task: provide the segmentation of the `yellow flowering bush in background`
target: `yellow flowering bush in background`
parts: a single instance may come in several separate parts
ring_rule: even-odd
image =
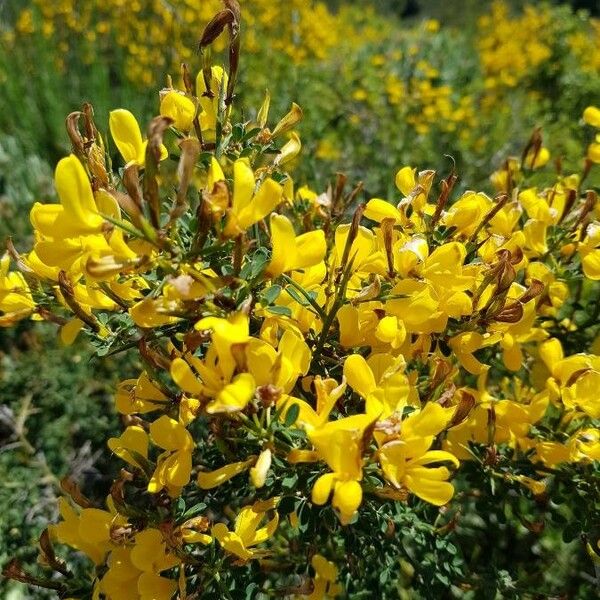
[[[538,3],[526,5],[518,12],[501,0],[491,2],[471,27],[461,28],[432,19],[406,24],[395,15],[385,17],[371,6],[344,2],[335,10],[323,1],[268,2],[257,0],[241,4],[247,13],[243,35],[247,69],[242,71],[238,105],[248,111],[260,103],[265,89],[280,89],[280,95],[273,95],[273,107],[282,112],[286,108],[282,98],[294,98],[299,104],[311,107],[302,125],[309,158],[296,166],[300,178],[323,182],[335,167],[362,179],[372,194],[390,193],[379,177],[362,172],[374,144],[381,148],[381,170],[392,170],[397,162],[416,164],[436,158],[435,168],[445,168],[444,154],[450,152],[464,176],[481,187],[487,183],[480,173],[495,168],[494,157],[499,148],[508,153],[519,151],[514,141],[535,126],[544,126],[551,147],[566,160],[577,161],[582,132],[570,117],[594,102],[600,92],[597,58],[600,40],[597,19],[582,19],[567,8]],[[203,2],[154,0],[87,2],[30,0],[27,4],[7,2],[2,32],[4,52],[0,54],[0,79],[5,87],[0,103],[0,128],[20,139],[27,149],[57,161],[68,149],[61,132],[63,114],[74,110],[82,97],[93,100],[102,123],[116,101],[148,119],[154,111],[148,94],[138,92],[165,85],[165,73],[179,74],[179,65],[194,59],[198,32],[220,5],[217,0]],[[16,103],[23,107],[18,121],[9,118]],[[27,136],[28,131],[38,131],[35,141]]]
[[[164,600],[192,598],[343,597],[473,597],[490,592],[519,598],[520,586],[495,563],[493,574],[481,571],[477,544],[493,557],[506,551],[505,521],[515,520],[526,537],[559,528],[586,574],[577,589],[582,599],[596,587],[599,550],[600,368],[600,206],[595,181],[599,152],[600,107],[591,103],[571,119],[580,143],[578,155],[561,161],[536,127],[506,148],[481,190],[470,189],[451,160],[443,171],[400,161],[383,177],[376,146],[362,168],[375,170],[366,184],[340,173],[327,187],[307,184],[301,177],[307,142],[298,132],[305,112],[300,105],[281,100],[274,86],[251,111],[237,109],[239,61],[243,77],[269,78],[268,69],[245,76],[244,17],[249,14],[248,53],[264,51],[263,34],[294,63],[326,58],[339,43],[324,5],[291,2],[292,28],[274,27],[286,20],[272,2],[248,11],[235,0],[181,5],[181,22],[168,3],[106,2],[101,5],[40,4],[19,14],[15,35],[61,35],[68,55],[71,32],[82,28],[128,54],[127,73],[136,85],[150,85],[150,70],[190,60],[150,94],[153,119],[114,106],[102,123],[88,102],[65,119],[71,151],[57,162],[54,177],[57,201],[31,206],[32,245],[22,252],[11,242],[0,264],[0,327],[20,326],[28,319],[50,323],[66,347],[85,337],[99,356],[135,355],[135,371],[118,385],[113,402],[122,427],[105,441],[117,467],[102,500],[89,496],[72,479],[63,479],[59,520],[42,533],[38,568],[12,560],[3,567],[3,576],[71,598]],[[368,118],[391,110],[416,137],[450,135],[466,148],[487,146],[472,132],[487,123],[476,108],[481,97],[446,82],[434,58],[445,46],[436,22],[425,22],[397,47],[369,55],[374,72],[391,64],[385,77],[366,76],[347,99],[364,143]],[[523,35],[506,40],[513,24],[501,5],[494,4],[494,34],[479,45],[486,77],[481,92],[517,86],[552,55],[545,44],[551,14],[527,9],[519,22]],[[325,159],[342,159],[344,147],[334,133],[330,138],[308,140]],[[135,15],[139,33],[102,25],[102,13],[114,17],[120,9]],[[364,48],[347,60],[341,76],[356,76],[356,63],[381,42],[367,33]],[[163,19],[164,28],[148,34],[157,49],[134,42],[148,33],[144,10]],[[185,36],[201,23],[200,60],[195,61]],[[525,44],[528,52],[509,78],[505,67]],[[421,58],[418,36],[423,36],[433,59]],[[214,59],[224,38],[229,63]]]
[[[150,86],[171,69],[177,69],[182,61],[188,61],[194,56],[194,43],[203,26],[220,7],[218,0],[199,2],[189,0],[173,3],[160,0],[137,0],[126,2],[122,0],[96,1],[83,3],[71,0],[49,3],[42,0],[32,0],[31,5],[19,12],[14,29],[4,35],[6,43],[19,43],[33,36],[41,36],[58,44],[61,53],[56,66],[60,69],[67,68],[66,55],[74,50],[80,53],[82,40],[85,49],[81,57],[85,64],[92,64],[98,59],[98,52],[108,55],[115,52],[122,53],[123,71],[127,79],[136,86]],[[243,27],[247,30],[244,39],[246,51],[254,54],[283,53],[296,63],[311,59],[325,59],[346,38],[376,36],[374,24],[368,29],[357,22],[376,18],[372,8],[359,18],[351,11],[343,9],[341,15],[334,15],[323,2],[293,0],[283,3],[269,2],[265,0],[248,0],[241,3],[243,8],[253,6]],[[260,42],[269,38],[269,47]]]

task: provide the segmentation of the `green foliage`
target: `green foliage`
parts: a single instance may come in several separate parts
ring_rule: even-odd
[[[37,538],[48,522],[57,519],[57,498],[61,495],[60,480],[68,475],[85,485],[86,492],[100,502],[114,476],[109,454],[105,448],[106,440],[118,424],[113,409],[114,387],[119,378],[134,372],[134,365],[123,358],[89,361],[89,347],[82,343],[75,348],[59,349],[54,328],[45,327],[32,329],[31,324],[24,324],[15,330],[0,330],[0,482],[0,512],[0,563],[4,564],[9,558],[15,557],[35,565]],[[7,581],[0,580],[0,597],[8,592]]]

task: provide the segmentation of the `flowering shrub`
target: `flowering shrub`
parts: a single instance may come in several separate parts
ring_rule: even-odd
[[[362,185],[350,186],[343,174],[324,192],[296,185],[287,168],[302,152],[297,129],[303,111],[295,103],[281,119],[271,119],[269,94],[251,118],[241,119],[233,108],[239,57],[239,5],[227,0],[202,35],[203,65],[196,75],[183,66],[182,86],[162,89],[156,98],[159,112],[143,134],[134,114],[120,107],[109,114],[110,139],[100,135],[89,103],[66,119],[73,152],[55,167],[56,204],[34,204],[30,215],[35,237],[33,249],[21,255],[11,244],[0,269],[0,326],[30,319],[56,324],[64,345],[87,335],[100,356],[137,352],[142,369],[118,385],[114,402],[124,427],[106,442],[121,468],[103,505],[93,503],[71,480],[64,480],[59,522],[47,528],[40,540],[40,563],[55,575],[31,573],[14,560],[3,568],[6,577],[58,591],[61,597],[158,600],[199,597],[359,597],[379,589],[381,597],[397,597],[404,585],[399,572],[427,597],[487,589],[482,574],[469,570],[469,559],[455,560],[454,530],[469,540],[470,516],[484,516],[500,498],[529,532],[541,533],[545,520],[568,524],[565,540],[579,537],[592,565],[598,556],[600,425],[598,333],[600,262],[600,202],[586,182],[600,157],[593,133],[600,128],[600,109],[590,105],[582,114],[591,142],[578,170],[557,171],[537,129],[519,157],[508,157],[490,179],[498,194],[457,190],[458,176],[404,166],[396,172],[394,194],[362,202]],[[211,63],[208,48],[226,28],[229,33],[229,69]],[[55,545],[67,546],[86,556],[85,564],[56,554]],[[528,521],[523,506],[541,506],[542,521]],[[111,145],[119,151],[119,161],[111,164]]]

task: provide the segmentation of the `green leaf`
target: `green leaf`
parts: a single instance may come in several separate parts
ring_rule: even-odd
[[[273,304],[280,294],[282,288],[278,285],[272,285],[263,292],[262,298],[266,305],[270,305]]]
[[[295,403],[287,410],[284,422],[287,427],[291,427],[296,421],[299,415],[300,410],[298,404]]]
[[[268,311],[274,314],[284,316],[291,317],[292,313],[290,308],[285,306],[271,306],[267,308]]]
[[[302,306],[308,306],[309,304],[308,300],[300,296],[300,295],[293,287],[289,286],[288,285],[285,289],[285,290],[292,298]]]
[[[203,501],[194,505],[188,509],[184,512],[181,518],[186,519],[193,517],[199,514],[205,510],[207,506]]]

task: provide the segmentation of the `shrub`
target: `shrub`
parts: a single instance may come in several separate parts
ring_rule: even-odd
[[[335,597],[461,596],[520,597],[558,588],[575,597],[592,597],[598,553],[600,429],[598,331],[600,263],[600,230],[597,192],[585,186],[600,154],[594,137],[574,170],[554,169],[540,131],[536,129],[519,157],[508,157],[490,179],[497,195],[458,189],[456,170],[442,176],[406,165],[396,172],[394,195],[362,201],[362,189],[342,175],[323,193],[296,186],[286,167],[299,158],[302,144],[295,130],[303,114],[298,104],[272,126],[269,94],[254,114],[238,118],[233,104],[239,58],[239,5],[229,0],[203,32],[204,63],[196,78],[183,66],[183,86],[160,91],[160,114],[150,122],[145,140],[134,114],[120,107],[109,114],[109,130],[120,157],[114,164],[89,103],[66,119],[73,152],[58,163],[54,177],[59,203],[33,205],[34,247],[25,255],[10,246],[0,271],[0,325],[9,326],[30,318],[56,325],[66,346],[79,335],[89,338],[100,357],[134,351],[141,364],[137,375],[118,384],[114,401],[123,428],[106,442],[121,467],[103,504],[68,480],[60,504],[61,520],[42,533],[38,571],[13,559],[3,568],[6,577],[58,591],[62,597],[133,598]],[[226,28],[229,33],[229,70],[211,64],[209,47]],[[561,529],[564,542],[576,541],[563,564],[549,572]],[[589,105],[582,115],[590,136],[600,125],[600,109]],[[87,558],[79,562],[54,548],[59,543]]]

